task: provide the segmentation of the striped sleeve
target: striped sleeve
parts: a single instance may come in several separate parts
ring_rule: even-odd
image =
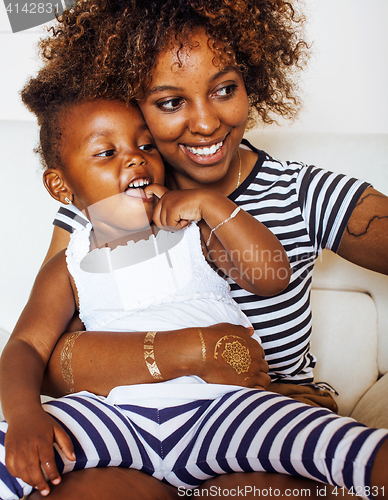
[[[53,224],[71,233],[78,229],[85,228],[89,221],[81,211],[73,205],[60,206],[62,207],[58,211],[53,222]]]
[[[325,248],[337,252],[348,221],[360,197],[369,184],[342,174],[333,173],[313,166],[301,168],[298,181],[299,187],[299,204],[306,222],[309,237],[317,255]]]

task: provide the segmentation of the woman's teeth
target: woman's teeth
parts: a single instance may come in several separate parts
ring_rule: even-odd
[[[194,154],[201,156],[203,155],[208,156],[212,155],[219,151],[223,145],[223,141],[220,142],[209,147],[202,147],[204,148],[198,147],[192,147],[186,146],[187,150]]]
[[[148,186],[150,183],[150,181],[145,179],[136,179],[134,182],[130,183],[128,187],[131,188],[136,188]]]

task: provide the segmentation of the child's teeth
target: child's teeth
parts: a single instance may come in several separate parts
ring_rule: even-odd
[[[130,186],[128,187],[132,188],[136,188],[145,186],[149,185],[149,181],[147,180],[139,179],[141,180],[136,180],[128,185]]]

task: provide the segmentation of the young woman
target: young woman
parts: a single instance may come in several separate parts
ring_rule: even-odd
[[[261,336],[273,380],[303,383],[312,382],[315,359],[309,351],[311,324],[309,293],[314,262],[322,248],[329,248],[352,261],[377,271],[387,273],[387,198],[364,183],[295,163],[282,163],[246,144],[244,151],[240,147],[241,167],[236,153],[247,123],[258,117],[267,122],[277,115],[288,116],[297,109],[292,80],[293,71],[304,57],[306,45],[298,34],[300,23],[290,3],[281,1],[231,2],[170,2],[84,2],[64,16],[60,32],[43,45],[52,63],[72,67],[74,80],[82,82],[82,71],[96,75],[89,81],[96,93],[120,88],[127,99],[137,98],[157,146],[168,165],[167,182],[170,188],[205,186],[226,195],[269,227],[281,240],[290,258],[293,271],[290,285],[280,296],[270,299],[246,294],[233,283],[232,292]],[[136,379],[124,356],[117,356],[117,345],[123,353],[129,341],[121,338],[110,352],[105,343],[101,345],[101,360],[106,359],[105,370],[86,370],[84,361],[92,358],[88,337],[82,335],[74,350],[75,371],[80,387],[92,379],[97,393],[99,387],[109,388],[104,378],[113,359],[118,377],[108,383],[133,383]],[[56,228],[50,254],[63,247],[68,237],[65,231]],[[58,353],[66,339],[62,339],[52,359],[51,368],[59,386],[61,382]],[[72,226],[71,219],[64,220],[61,214],[57,224]],[[188,357],[192,351],[186,345]],[[173,361],[169,367],[174,374]],[[202,360],[197,357],[197,368]]]

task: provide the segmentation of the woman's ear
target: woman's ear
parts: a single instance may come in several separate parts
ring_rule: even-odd
[[[71,204],[73,200],[74,196],[67,184],[62,172],[60,169],[48,168],[43,174],[43,181],[46,188],[50,195],[55,199],[63,204]]]

